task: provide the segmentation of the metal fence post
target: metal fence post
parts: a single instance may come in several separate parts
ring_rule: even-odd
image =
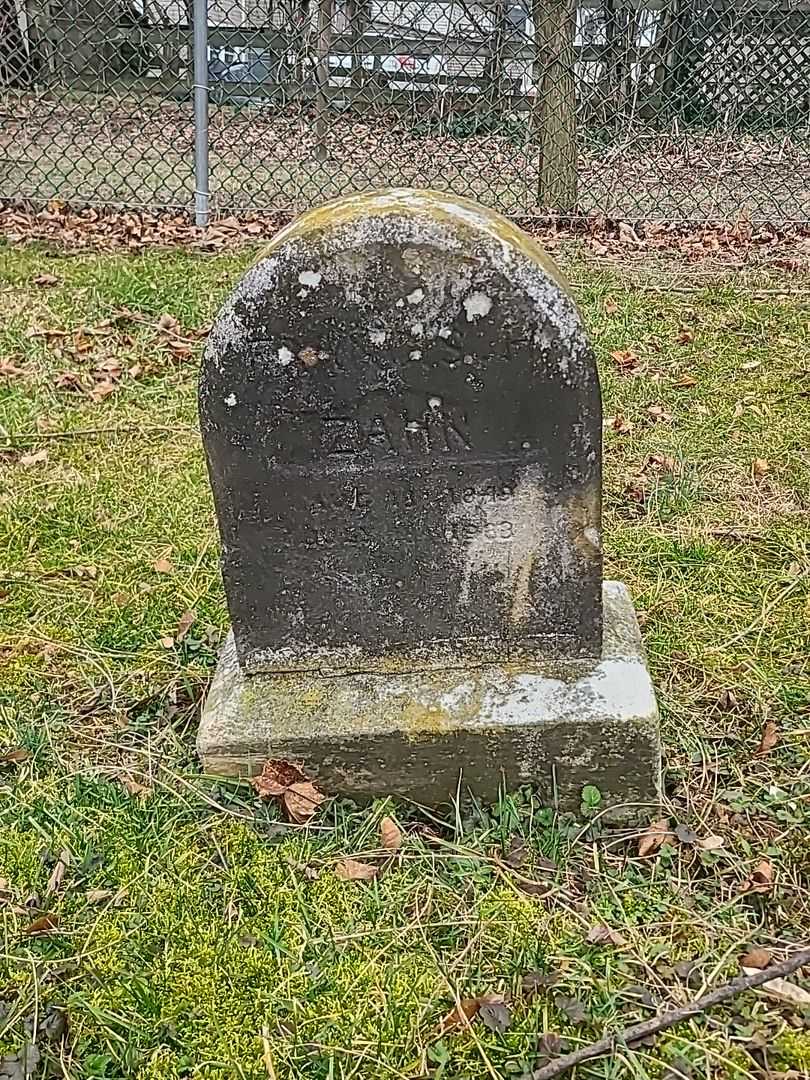
[[[193,45],[195,154],[195,224],[199,227],[207,227],[209,220],[209,199],[210,195],[208,106],[209,98],[208,63],[208,15],[207,0],[193,0]]]

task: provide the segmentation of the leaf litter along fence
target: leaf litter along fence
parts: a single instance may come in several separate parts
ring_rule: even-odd
[[[0,0],[0,197],[24,201],[185,209],[224,214],[253,209],[295,210],[343,193],[397,185],[430,186],[477,198],[514,215],[591,213],[627,221],[810,221],[810,0],[207,0],[170,0]]]

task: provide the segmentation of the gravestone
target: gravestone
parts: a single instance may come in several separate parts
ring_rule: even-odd
[[[210,772],[253,773],[268,757],[295,760],[328,791],[353,795],[400,794],[433,804],[448,799],[462,783],[488,798],[501,784],[536,783],[563,808],[577,808],[583,785],[597,786],[617,818],[622,804],[655,801],[659,782],[657,711],[632,605],[623,585],[601,581],[601,401],[595,361],[573,301],[553,264],[534,241],[505,219],[475,204],[433,192],[395,190],[344,199],[305,214],[276,237],[264,258],[240,282],[215,321],[206,351],[200,387],[200,414],[222,544],[222,570],[232,625],[203,714],[197,747]]]

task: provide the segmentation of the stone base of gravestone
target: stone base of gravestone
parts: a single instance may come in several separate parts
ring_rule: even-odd
[[[584,786],[599,788],[608,820],[637,820],[660,796],[660,753],[657,705],[630,596],[623,583],[608,581],[603,584],[603,646],[599,660],[572,659],[390,674],[381,672],[320,677],[311,673],[245,675],[238,662],[233,637],[227,640],[202,716],[197,746],[205,769],[212,773],[243,776],[257,773],[268,758],[299,762],[324,790],[358,798],[397,795],[428,805],[442,804],[468,788],[485,801],[496,799],[500,788],[534,784],[548,803],[563,811],[579,811]]]

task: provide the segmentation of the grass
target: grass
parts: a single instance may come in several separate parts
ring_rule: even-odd
[[[659,288],[654,274],[596,268],[573,250],[565,258],[599,353],[608,426],[605,433],[607,574],[627,580],[638,605],[662,709],[670,822],[685,827],[655,855],[638,859],[635,838],[589,821],[560,820],[525,791],[461,816],[430,817],[410,806],[330,804],[311,828],[291,828],[242,785],[200,776],[192,747],[196,709],[226,624],[213,515],[194,412],[199,332],[251,257],[148,251],[135,257],[0,247],[0,570],[0,747],[26,747],[29,759],[0,767],[0,1074],[24,1075],[18,1057],[37,1045],[40,1075],[119,1078],[232,1077],[250,1078],[507,1077],[532,1069],[552,1031],[575,1045],[649,1014],[634,985],[658,1003],[676,1004],[737,973],[740,957],[752,943],[778,954],[807,935],[810,802],[808,689],[810,422],[806,359],[810,345],[810,285],[763,277],[754,290],[727,276],[690,293]],[[641,1047],[579,1069],[579,1078],[740,1077],[810,1074],[807,1012],[752,993]],[[481,1025],[440,1037],[438,1024],[459,995],[509,995],[512,1026],[501,1035]],[[402,851],[371,884],[340,881],[333,866],[349,853],[380,863],[378,828],[382,815],[395,813],[406,835]],[[602,922],[623,935],[623,945],[590,945],[587,932]],[[775,879],[760,892],[745,891],[744,882],[764,859]],[[45,912],[56,922],[48,934],[25,932]],[[779,734],[773,750],[757,753],[767,723]],[[180,322],[179,334],[160,331],[158,317],[168,313]],[[524,975],[543,975],[536,993],[520,992]],[[695,842],[720,835],[724,846],[705,852]],[[517,870],[501,858],[524,841]],[[177,626],[189,610],[196,618],[185,637]]]

